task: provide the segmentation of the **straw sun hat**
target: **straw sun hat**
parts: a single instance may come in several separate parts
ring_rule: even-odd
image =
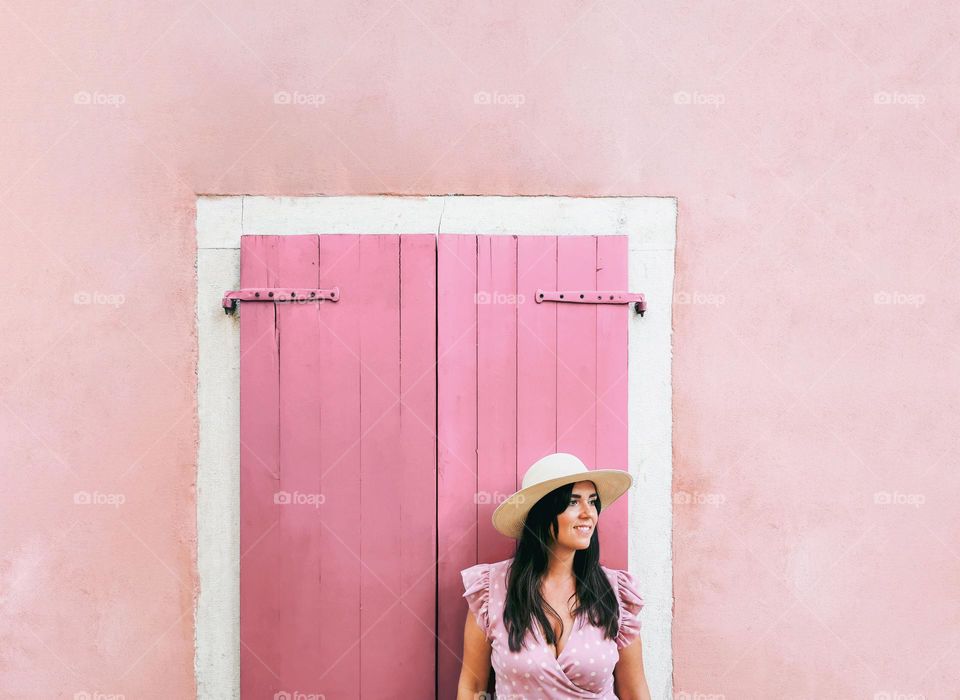
[[[602,469],[590,470],[576,455],[561,452],[547,455],[533,463],[527,470],[522,481],[522,488],[500,503],[493,513],[492,519],[495,529],[511,538],[520,539],[528,513],[538,500],[553,490],[561,486],[582,481],[591,481],[595,484],[602,508],[606,508],[629,489],[633,482],[632,476],[627,471],[612,469]]]

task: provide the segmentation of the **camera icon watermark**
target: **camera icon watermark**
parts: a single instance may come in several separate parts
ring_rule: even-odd
[[[474,292],[474,304],[481,305],[503,304],[510,305],[523,304],[525,300],[525,295],[499,292],[485,292]]]
[[[273,500],[275,505],[305,505],[319,508],[325,501],[325,496],[321,493],[305,493],[297,491],[292,492],[284,491],[279,491],[274,493]]]
[[[692,492],[681,490],[673,493],[673,503],[676,505],[706,505],[718,507],[726,502],[726,495],[721,493]]]
[[[674,296],[674,303],[680,305],[698,305],[719,306],[725,303],[725,295],[717,293],[713,293],[678,291]]]
[[[88,291],[76,291],[73,296],[73,303],[76,305],[97,305],[112,306],[116,308],[124,304],[125,298],[123,294],[115,293],[105,293],[97,291],[90,292]]]
[[[917,493],[907,494],[894,491],[895,492],[878,491],[873,494],[873,500],[875,505],[904,505],[918,508],[927,502],[924,494]]]
[[[474,500],[475,504],[496,504],[498,505],[506,500],[511,494],[495,491],[491,492],[487,491],[479,491],[474,493]],[[524,497],[521,493],[516,499],[518,503],[522,503]]]
[[[104,505],[118,508],[126,502],[126,498],[124,494],[120,493],[103,493],[96,491],[92,492],[86,491],[78,491],[73,494],[73,503],[76,505],[90,505],[97,506]]]
[[[479,91],[474,94],[473,99],[475,105],[507,106],[518,108],[526,102],[525,94],[519,93],[502,93],[495,91]]]
[[[281,105],[305,106],[317,108],[326,103],[326,95],[319,93],[304,93],[297,91],[279,91],[274,93],[273,100],[274,104]]]
[[[895,291],[879,291],[874,293],[873,298],[874,303],[878,305],[911,306],[918,307],[924,304],[926,296],[921,293],[906,293]]]
[[[920,93],[903,93],[895,91],[879,91],[874,94],[873,99],[874,104],[883,105],[896,105],[909,106],[917,109],[926,102],[926,98],[924,94]]]
[[[73,99],[74,104],[85,106],[109,106],[118,108],[126,102],[125,95],[117,93],[104,93],[97,91],[79,91],[74,94]]]
[[[703,93],[696,91],[678,91],[673,94],[673,102],[677,105],[708,106],[717,109],[727,101],[724,93]]]

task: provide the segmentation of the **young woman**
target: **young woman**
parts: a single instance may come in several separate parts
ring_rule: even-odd
[[[555,453],[538,460],[525,472],[521,489],[498,506],[493,515],[493,526],[500,532],[519,541],[514,557],[500,562],[472,566],[461,571],[469,610],[464,630],[464,656],[456,700],[490,698],[486,693],[491,667],[496,674],[496,700],[556,700],[572,698],[599,700],[651,700],[643,669],[639,614],[643,601],[629,572],[600,566],[597,523],[601,510],[627,491],[633,478],[622,470],[588,470],[581,460],[568,453]]]

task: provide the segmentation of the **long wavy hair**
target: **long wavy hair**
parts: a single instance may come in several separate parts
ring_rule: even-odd
[[[530,510],[508,574],[508,587],[503,615],[510,651],[520,651],[527,631],[532,629],[535,621],[541,629],[547,642],[556,647],[558,638],[544,611],[546,607],[551,616],[559,621],[561,639],[563,634],[563,622],[561,617],[543,598],[539,587],[548,565],[550,546],[559,534],[558,516],[569,506],[574,483],[556,488],[540,499]],[[575,578],[575,592],[572,596],[579,602],[573,612],[574,622],[585,614],[590,623],[603,629],[607,638],[615,638],[619,630],[619,611],[617,599],[608,578],[599,565],[600,550],[597,529],[595,527],[588,547],[574,553],[573,570]],[[598,494],[597,501],[598,516],[602,507]]]

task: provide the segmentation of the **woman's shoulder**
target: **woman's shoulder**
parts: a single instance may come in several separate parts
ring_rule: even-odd
[[[603,572],[610,578],[615,581],[625,578],[632,578],[632,574],[626,569],[618,569],[606,566],[601,564],[600,567]]]
[[[481,627],[487,635],[488,639],[492,639],[493,631],[499,619],[505,603],[507,583],[507,572],[511,559],[488,563],[479,563],[461,570],[464,587],[463,595]]]
[[[461,572],[465,585],[480,585],[494,589],[499,588],[506,579],[506,576],[513,558],[492,562],[483,562],[464,568]]]
[[[617,593],[620,600],[629,604],[644,604],[639,590],[640,586],[635,576],[625,569],[617,569],[600,565],[601,570],[605,573],[612,587]]]
[[[497,561],[484,565],[488,568],[491,585],[492,588],[506,590],[506,585],[509,569],[513,559],[512,557],[507,559]]]
[[[639,589],[638,581],[630,572],[624,569],[615,569],[607,567],[601,565],[601,568],[608,577],[619,602],[619,629],[616,641],[618,649],[628,645],[639,636],[641,628],[639,614],[644,606],[644,601]]]

